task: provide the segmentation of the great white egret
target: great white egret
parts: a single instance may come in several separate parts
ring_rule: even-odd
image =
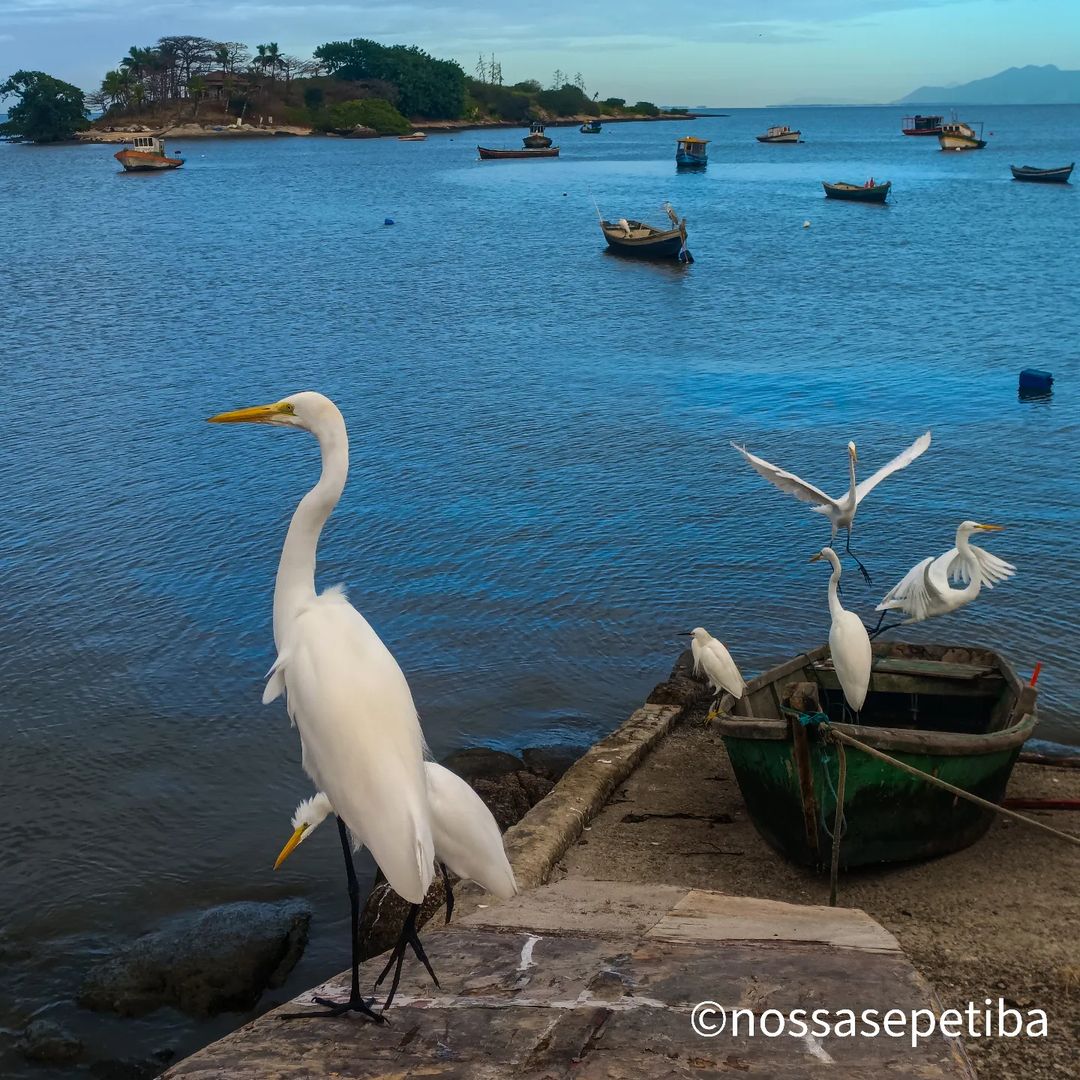
[[[278,565],[273,602],[273,627],[277,653],[262,699],[267,704],[285,693],[289,716],[300,733],[303,768],[319,790],[326,792],[336,812],[347,871],[352,922],[352,986],[348,1002],[317,999],[331,1016],[354,1010],[381,1021],[359,991],[359,892],[352,855],[352,845],[367,847],[394,890],[412,905],[421,904],[434,876],[434,847],[423,763],[424,741],[409,686],[394,657],[338,586],[317,595],[314,580],[317,545],[323,526],[340,498],[348,472],[348,433],[341,413],[331,400],[315,392],[300,392],[270,404],[221,413],[209,419],[216,423],[257,423],[309,431],[318,439],[323,464],[317,484],[302,498],[291,520]]]
[[[856,715],[861,711],[868,691],[872,664],[872,647],[866,627],[855,613],[844,609],[839,600],[838,587],[842,571],[838,556],[830,546],[811,556],[810,562],[826,559],[833,567],[828,586],[828,600],[832,621],[828,639],[834,667],[846,702]]]
[[[487,891],[503,900],[512,898],[518,891],[514,875],[506,856],[499,827],[487,806],[469,784],[456,774],[435,762],[425,762],[425,773],[432,816],[431,820],[436,860],[442,868],[446,890],[446,922],[450,921],[454,900],[446,869],[461,879],[474,881]],[[310,835],[334,809],[326,793],[320,792],[298,805],[292,819],[293,833],[274,863],[276,870],[297,846]],[[406,943],[418,950],[418,942],[410,938],[399,941],[375,985],[379,985],[396,961],[395,973],[385,1007],[389,1008],[398,987]],[[427,965],[426,957],[420,948],[416,955]]]
[[[1017,568],[988,551],[969,542],[973,533],[1001,531],[1002,526],[966,520],[958,526],[955,538],[956,546],[938,557],[927,557],[913,567],[885,596],[875,609],[883,613],[874,633],[902,624],[913,623],[951,612],[974,601],[983,587],[989,588],[1013,575]],[[889,611],[897,611],[909,616],[900,622],[883,627],[882,622]],[[963,582],[963,587],[954,589],[949,580]]]
[[[852,556],[865,580],[869,583],[872,579],[866,569],[850,547],[852,524],[860,503],[881,481],[893,473],[906,467],[924,453],[931,443],[931,432],[927,431],[910,446],[862,482],[856,482],[857,450],[854,442],[848,442],[849,489],[841,498],[834,498],[794,474],[748,452],[744,447],[731,443],[756,472],[782,491],[786,492],[805,502],[813,504],[813,510],[829,517],[832,529],[830,544],[835,543],[837,533],[842,527],[846,532],[846,552]]]
[[[703,627],[696,627],[691,631],[683,632],[683,636],[690,636],[695,674],[703,674],[710,686],[717,695],[725,690],[737,699],[741,698],[747,687],[738,668],[724,644],[714,637]]]

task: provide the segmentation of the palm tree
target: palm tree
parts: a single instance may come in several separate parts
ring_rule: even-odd
[[[107,108],[113,108],[118,107],[124,110],[130,104],[132,88],[132,79],[129,72],[121,70],[109,70],[102,80],[101,91],[107,103]]]
[[[195,75],[188,80],[187,87],[188,92],[193,102],[193,119],[197,119],[200,102],[207,92],[207,85],[205,79],[199,75]]]

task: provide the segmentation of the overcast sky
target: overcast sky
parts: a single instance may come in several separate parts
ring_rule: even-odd
[[[393,0],[379,4],[358,0],[335,0],[306,4],[291,0],[0,0],[0,80],[19,68],[42,70],[91,90],[132,44],[146,45],[167,34],[193,34],[254,44],[276,41],[285,52],[307,57],[320,42],[361,36],[389,43],[417,44],[437,56],[455,59],[471,74],[480,53],[496,55],[507,83],[535,76],[547,85],[556,69],[583,76],[591,93],[669,103],[751,106],[797,100],[891,101],[922,85],[966,82],[1014,65],[1054,63],[1063,68],[1080,68],[1080,0],[669,0],[546,0]]]

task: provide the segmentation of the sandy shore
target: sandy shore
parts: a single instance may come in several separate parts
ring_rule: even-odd
[[[1060,1080],[1075,1077],[1080,1053],[1080,849],[1037,831],[1001,819],[984,839],[965,851],[929,862],[847,874],[840,879],[840,904],[864,909],[894,934],[918,970],[934,984],[947,1008],[1004,997],[1022,1008],[1043,1008],[1049,1016],[1049,1038],[967,1040],[967,1048],[980,1076],[986,1080]],[[557,865],[552,881],[562,876],[680,884],[740,895],[813,904],[828,903],[828,877],[790,865],[763,843],[750,823],[720,737],[703,727],[700,706],[686,717],[630,776]],[[1009,787],[1010,796],[1080,798],[1080,770],[1019,764]],[[1080,832],[1080,813],[1029,812],[1066,831]]]

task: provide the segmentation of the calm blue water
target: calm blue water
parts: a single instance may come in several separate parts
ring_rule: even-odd
[[[847,575],[844,602],[865,612],[918,559],[951,546],[956,523],[968,516],[1009,526],[989,543],[1021,572],[966,611],[910,636],[1000,646],[1022,671],[1042,660],[1042,736],[1080,742],[1076,704],[1078,580],[1078,190],[1014,184],[1008,164],[1058,165],[1080,157],[1080,107],[978,109],[991,141],[985,152],[951,155],[899,133],[902,108],[743,111],[686,125],[713,142],[707,173],[675,175],[673,124],[609,125],[600,137],[559,129],[560,161],[478,164],[473,132],[417,144],[304,139],[179,144],[189,164],[167,176],[118,175],[110,147],[0,148],[0,351],[6,376],[0,442],[0,574],[6,615],[0,635],[4,881],[0,902],[4,1026],[18,1026],[37,1009],[79,1027],[94,1054],[136,1056],[164,1045],[186,1050],[238,1023],[237,1016],[200,1026],[166,1013],[136,1024],[80,1015],[69,999],[92,958],[172,914],[230,899],[306,895],[317,908],[311,948],[280,999],[347,963],[337,838],[329,830],[277,875],[270,870],[296,799],[310,792],[283,709],[258,704],[271,652],[271,582],[289,513],[318,471],[314,440],[287,432],[207,427],[208,414],[314,387],[337,399],[351,427],[354,472],[322,544],[322,583],[342,581],[407,671],[435,753],[482,741],[506,747],[591,739],[619,723],[666,673],[680,646],[675,632],[700,622],[725,638],[748,674],[826,636],[825,570],[805,561],[828,538],[826,523],[757,478],[727,446],[734,438],[835,493],[843,490],[849,437],[868,472],[930,427],[935,440],[926,457],[873,493],[856,522],[856,547],[876,576],[872,589]],[[605,254],[592,200],[608,215],[660,221],[665,198],[689,219],[692,268],[637,265]],[[819,181],[873,176],[895,183],[887,209],[824,201]],[[1035,364],[1058,378],[1052,402],[1018,403],[1017,371]],[[775,121],[802,127],[804,146],[759,146],[751,137]],[[516,145],[517,131],[481,134],[487,144]]]

